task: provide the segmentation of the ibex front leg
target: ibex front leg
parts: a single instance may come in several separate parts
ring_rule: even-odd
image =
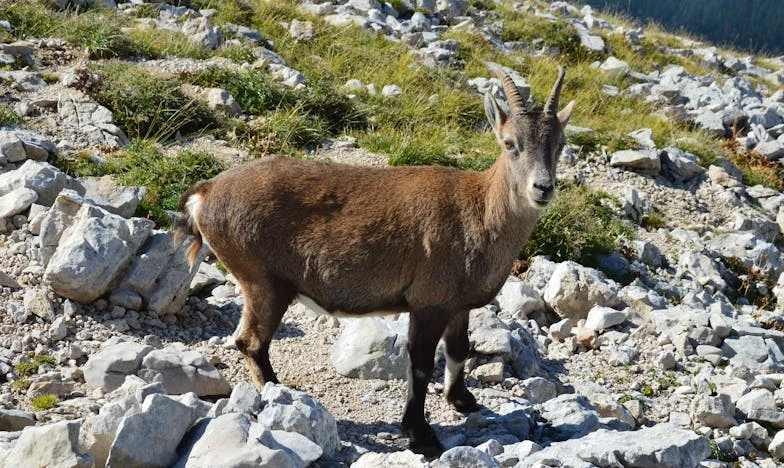
[[[470,347],[468,335],[469,311],[465,311],[453,316],[449,322],[443,335],[446,362],[444,382],[445,394],[448,402],[461,412],[468,412],[477,410],[477,403],[475,398],[467,388],[465,382],[464,365],[469,355]]]
[[[435,456],[443,452],[443,447],[433,429],[427,422],[424,415],[424,409],[428,383],[432,375],[434,364],[435,349],[448,321],[448,315],[441,311],[429,310],[424,310],[410,313],[408,348],[411,364],[408,389],[408,397],[402,421],[403,428],[410,440],[410,447],[412,451],[428,456]]]

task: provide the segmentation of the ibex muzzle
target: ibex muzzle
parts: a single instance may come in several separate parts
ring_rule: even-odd
[[[426,389],[433,370],[434,354],[438,340],[444,340],[446,355],[445,392],[447,400],[462,412],[476,409],[476,400],[464,383],[464,363],[469,354],[468,327],[469,310],[489,303],[501,288],[515,260],[531,234],[542,207],[552,200],[556,163],[564,142],[563,130],[572,111],[574,102],[557,112],[558,100],[564,76],[562,68],[543,113],[526,112],[516,86],[505,73],[498,71],[511,107],[508,116],[490,96],[485,98],[486,113],[503,152],[487,172],[461,171],[444,167],[371,168],[274,157],[242,165],[194,186],[182,199],[189,230],[197,239],[191,250],[192,259],[204,240],[238,281],[244,295],[244,307],[236,342],[248,365],[252,379],[261,388],[265,382],[278,382],[268,355],[269,345],[289,304],[298,297],[327,311],[361,316],[380,311],[410,312],[408,348],[411,360],[408,397],[401,423],[415,452],[436,456],[443,448],[424,415]]]

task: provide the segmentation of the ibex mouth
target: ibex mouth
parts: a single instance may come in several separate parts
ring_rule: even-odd
[[[537,208],[544,208],[550,204],[552,200],[553,199],[537,199],[533,200],[534,204]]]

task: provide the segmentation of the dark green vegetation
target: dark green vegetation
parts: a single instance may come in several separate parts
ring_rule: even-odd
[[[216,127],[217,123],[211,112],[202,101],[185,95],[181,88],[181,82],[175,78],[162,76],[140,66],[121,62],[105,62],[92,68],[102,77],[101,83],[88,91],[95,100],[113,111],[116,123],[123,128],[130,138],[140,138],[158,140],[167,140],[179,133],[183,135],[208,131]]]
[[[672,30],[685,30],[717,44],[730,44],[735,48],[755,52],[784,53],[784,31],[781,27],[781,20],[784,15],[784,3],[779,0],[757,0],[748,3],[729,0],[702,0],[698,1],[670,0],[581,0],[596,8],[622,12],[643,22],[654,21]]]
[[[66,172],[74,176],[101,176],[114,173],[121,184],[128,185],[139,185],[147,188],[147,193],[137,209],[137,215],[151,218],[162,225],[168,225],[169,221],[167,210],[177,210],[181,196],[187,189],[200,180],[213,177],[226,169],[225,165],[206,152],[190,151],[182,151],[172,155],[166,154],[161,145],[149,140],[135,140],[127,147],[110,157],[108,161],[100,163],[93,161],[86,153],[78,153],[56,163]]]
[[[8,106],[4,104],[0,104],[0,126],[9,125],[18,125],[21,121],[18,115]]]
[[[48,355],[39,354],[31,356],[32,360],[17,363],[14,367],[16,374],[21,377],[28,377],[37,373],[41,364],[54,365],[55,361],[53,357]]]
[[[611,208],[613,201],[607,194],[593,191],[583,186],[578,187],[568,184],[559,184],[554,202],[542,215],[535,231],[525,250],[525,258],[537,255],[550,255],[552,260],[557,261],[574,260],[587,265],[594,265],[594,256],[615,250],[617,240],[623,237],[629,239],[633,237],[633,226],[627,221],[619,218]]]

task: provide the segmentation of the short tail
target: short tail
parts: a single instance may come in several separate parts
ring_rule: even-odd
[[[194,240],[188,249],[187,256],[189,264],[192,267],[204,242],[198,223],[198,216],[203,206],[204,199],[209,190],[210,185],[209,181],[201,181],[188,190],[181,198],[179,209],[183,216],[178,220],[176,229],[178,237],[184,234],[193,236]]]

